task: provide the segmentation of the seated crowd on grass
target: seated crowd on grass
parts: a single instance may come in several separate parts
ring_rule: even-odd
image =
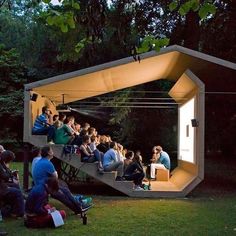
[[[49,205],[48,200],[49,195],[61,202],[75,213],[81,216],[92,206],[92,198],[86,198],[81,195],[73,195],[65,184],[58,180],[57,172],[54,166],[50,160],[53,158],[53,149],[49,146],[45,146],[42,148],[37,148],[35,158],[32,164],[32,173],[33,181],[32,188],[27,197],[23,195],[21,188],[20,188],[18,171],[10,169],[10,164],[15,158],[13,151],[6,150],[0,145],[0,200],[0,209],[2,217],[13,217],[15,218],[24,217],[24,222],[27,227],[41,227],[54,226],[52,214],[53,212],[59,214],[64,219],[66,215],[65,211],[57,211],[53,206]]]
[[[49,205],[48,198],[49,195],[57,200],[61,202],[75,213],[81,216],[85,212],[92,206],[92,199],[79,195],[73,195],[65,184],[58,180],[58,174],[51,160],[53,157],[53,150],[51,145],[47,145],[41,148],[35,148],[35,152],[34,159],[32,163],[32,173],[33,181],[32,188],[26,198],[23,194],[19,182],[19,178],[18,171],[10,170],[10,163],[16,158],[12,151],[6,150],[0,145],[0,209],[3,217],[24,217],[24,222],[27,227],[42,227],[53,226],[53,219],[52,214],[55,210],[54,206]],[[99,135],[95,128],[86,123],[82,126],[76,122],[73,116],[67,116],[63,114],[53,116],[47,107],[43,107],[41,115],[36,118],[31,134],[47,135],[49,144],[55,144],[72,145],[78,148],[82,162],[96,162],[101,163],[101,168],[106,172],[117,171],[116,181],[133,181],[134,185],[134,190],[144,190],[142,183],[146,174],[143,167],[142,158],[140,151],[133,152],[126,149],[120,144],[112,140],[110,136],[106,135]],[[150,167],[150,177],[155,179],[155,169],[162,168],[170,169],[170,162],[169,155],[163,151],[161,146],[154,146]],[[65,211],[57,211],[63,220],[66,216]]]

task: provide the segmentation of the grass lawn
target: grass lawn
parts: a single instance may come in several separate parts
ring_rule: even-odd
[[[88,213],[88,225],[83,225],[80,218],[74,215],[71,211],[58,202],[52,199],[49,201],[59,209],[65,209],[67,213],[67,218],[64,226],[56,229],[28,229],[24,227],[22,219],[15,220],[11,219],[5,219],[0,224],[0,229],[6,230],[10,236],[45,235],[87,235],[91,236],[104,235],[169,235],[179,235],[188,236],[194,235],[198,236],[219,235],[236,235],[236,194],[232,194],[214,195],[215,191],[211,192],[213,187],[206,186],[205,189],[203,184],[199,189],[201,194],[193,193],[189,198],[179,199],[139,199],[124,197],[100,196],[92,196],[94,200],[95,205]],[[13,163],[12,169],[16,168],[21,169],[17,163]]]
[[[232,197],[221,199],[211,199],[206,198],[198,199],[176,199],[172,200],[164,199],[134,199],[126,197],[114,197],[94,196],[94,200],[95,206],[88,213],[88,225],[83,225],[80,219],[59,203],[52,200],[50,201],[60,209],[66,209],[68,216],[63,227],[55,229],[28,229],[24,227],[22,219],[15,220],[11,219],[6,219],[0,224],[0,228],[5,229],[11,235],[27,236],[28,235],[68,235],[146,235],[232,235],[236,235],[236,197]]]

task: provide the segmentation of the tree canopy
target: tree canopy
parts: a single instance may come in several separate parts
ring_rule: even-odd
[[[229,0],[161,0],[157,1],[113,0],[109,1],[101,0],[61,0],[57,6],[51,0],[26,0],[22,1],[12,0],[0,0],[0,46],[1,112],[0,119],[2,123],[6,123],[1,132],[1,140],[22,140],[21,131],[14,125],[22,121],[23,103],[23,84],[71,71],[76,70],[133,55],[134,60],[139,60],[138,54],[153,49],[157,50],[167,45],[177,44],[213,55],[236,63],[236,23],[235,19],[236,5],[235,1]],[[137,138],[140,134],[136,131],[141,118],[136,110],[124,109],[112,109],[110,118],[110,122],[114,135],[125,143],[132,133],[137,142]],[[142,87],[128,89],[125,93],[119,91],[114,95],[115,99],[110,102],[125,101],[134,94],[134,90],[143,90]],[[154,83],[150,85],[143,85],[143,89],[150,89],[149,86],[164,89],[171,85],[163,83],[158,84]],[[212,126],[207,126],[210,132],[219,137],[217,129]],[[207,105],[214,103],[211,98],[206,98]],[[216,112],[214,108],[208,107],[210,115]],[[143,119],[148,121],[149,111],[147,110]],[[220,146],[220,139],[213,145],[209,140],[209,145]],[[156,116],[163,120],[159,111],[156,111]],[[235,110],[231,109],[228,115],[232,117]],[[172,140],[170,146],[176,145],[176,140]],[[134,122],[128,122],[127,116]],[[231,138],[226,132],[225,137]],[[158,133],[165,132],[164,128]],[[144,93],[139,96],[146,97]]]

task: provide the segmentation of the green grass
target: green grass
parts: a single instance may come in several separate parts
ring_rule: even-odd
[[[22,219],[15,220],[11,219],[6,219],[0,224],[0,228],[6,230],[12,236],[16,235],[23,236],[64,235],[68,236],[73,235],[87,235],[91,236],[108,235],[132,235],[136,236],[149,235],[199,236],[232,235],[236,235],[236,197],[233,195],[224,196],[223,198],[203,195],[205,197],[201,197],[178,199],[139,199],[124,197],[92,196],[94,200],[95,205],[88,213],[88,225],[83,225],[81,219],[60,203],[51,199],[49,201],[59,209],[65,209],[67,213],[67,217],[64,226],[56,229],[28,229],[24,227]],[[15,165],[20,169],[19,164]]]
[[[176,200],[160,199],[153,200],[145,199],[136,199],[125,197],[108,197],[94,196],[94,200],[95,206],[88,213],[88,225],[83,225],[80,219],[59,203],[51,200],[52,203],[59,209],[66,209],[68,215],[64,226],[56,229],[28,229],[23,226],[23,220],[5,219],[0,225],[0,227],[5,229],[11,235],[21,235],[25,236],[30,235],[67,235],[120,235],[208,235],[236,235],[236,197],[232,198],[216,199],[174,199]]]

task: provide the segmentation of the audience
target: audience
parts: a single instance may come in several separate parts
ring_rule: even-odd
[[[2,203],[1,206],[1,210],[0,208],[3,217],[10,217],[8,216],[17,217],[22,217],[24,214],[24,201],[22,193],[19,187],[19,182],[13,182],[16,180],[16,176],[17,176],[14,172],[9,169],[9,164],[13,159],[14,161],[15,156],[13,152],[6,150],[0,154],[0,190],[1,188],[0,194],[0,198]],[[12,181],[12,187],[9,183],[9,181]]]
[[[50,132],[51,119],[51,113],[47,107],[42,107],[42,114],[36,120],[33,129],[33,134],[43,134],[47,132],[49,139],[54,135],[54,142],[57,144],[70,144],[79,146],[82,162],[93,162],[97,161],[102,162],[104,171],[117,171],[117,175],[116,180],[123,180],[123,170],[125,174],[125,179],[139,177],[139,180],[134,179],[135,185],[135,189],[140,189],[141,185],[140,181],[143,177],[144,172],[143,170],[142,157],[140,151],[138,151],[133,155],[125,149],[124,149],[122,145],[112,141],[110,135],[99,135],[94,127],[91,127],[89,123],[84,123],[82,127],[77,123],[75,122],[75,118],[72,116],[67,117],[66,125],[64,122],[66,118],[65,114],[54,115],[53,119],[56,130]],[[161,146],[155,146],[153,149],[153,155],[152,155],[150,168],[151,178],[155,179],[155,170],[162,167],[165,168],[170,169],[170,160],[168,154],[162,150]],[[37,162],[41,159],[40,154],[33,160],[32,169],[36,163],[33,162]],[[131,167],[134,168],[137,173],[131,173]],[[0,146],[0,152],[5,149]],[[129,173],[126,171],[129,166]]]

